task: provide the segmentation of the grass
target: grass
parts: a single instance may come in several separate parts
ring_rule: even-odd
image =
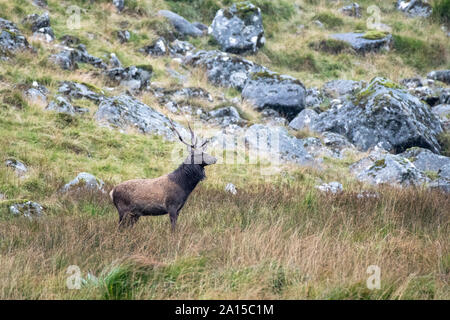
[[[449,28],[450,28],[450,1],[448,0],[434,0],[432,8],[433,6],[432,16],[434,20],[445,25]]]
[[[36,81],[50,89],[49,100],[57,93],[59,80],[77,81],[101,90],[108,86],[105,78],[93,67],[80,64],[80,69],[72,72],[60,70],[48,63],[48,57],[56,51],[52,45],[33,42],[36,52],[17,53],[10,61],[0,61],[0,192],[6,196],[0,203],[0,299],[368,299],[449,299],[449,197],[437,191],[366,186],[356,181],[348,172],[348,165],[359,159],[350,157],[340,160],[325,158],[322,170],[291,165],[283,166],[280,175],[264,175],[266,168],[255,165],[220,164],[207,168],[207,179],[199,185],[181,212],[177,233],[171,234],[168,216],[142,218],[134,229],[118,232],[117,213],[107,194],[83,192],[62,195],[57,191],[80,172],[89,172],[105,181],[107,191],[121,181],[141,177],[156,177],[172,170],[179,164],[170,160],[174,145],[156,136],[144,136],[132,131],[121,133],[97,126],[93,118],[97,106],[89,101],[75,100],[74,104],[89,108],[90,114],[75,117],[44,111],[45,106],[27,100],[20,89]],[[303,2],[301,11],[294,10],[294,1],[256,0],[255,4],[261,7],[268,41],[262,50],[249,58],[278,72],[295,76],[309,87],[336,78],[369,80],[377,75],[394,80],[448,65],[448,45],[436,22],[405,19],[394,25],[401,15],[383,8],[383,22],[393,26],[398,39],[396,49],[386,54],[360,57],[340,48],[340,43],[327,43],[330,52],[323,52],[308,44],[327,37],[329,32],[352,32],[362,21],[329,13],[340,5],[318,0]],[[240,97],[235,89],[222,90],[208,83],[204,72],[198,69],[186,69],[167,57],[154,58],[140,54],[137,50],[162,35],[169,37],[173,29],[153,13],[161,9],[172,9],[188,18],[209,24],[218,6],[231,5],[231,1],[127,1],[127,9],[119,15],[109,1],[70,1],[84,8],[81,29],[69,30],[66,23],[66,2],[50,0],[50,16],[57,38],[67,33],[79,37],[91,54],[106,59],[108,53],[115,52],[124,65],[152,66],[154,85],[173,89],[174,81],[165,72],[168,67],[190,76],[185,86],[202,87],[213,95],[214,103],[198,102],[203,109],[210,110],[223,104],[221,97]],[[35,200],[44,206],[45,216],[34,221],[10,215],[8,206],[15,201]],[[1,15],[19,24],[24,15],[38,11],[29,1],[0,1]],[[381,290],[368,290],[365,285],[368,265],[381,266]],[[70,290],[65,286],[70,265],[78,265],[84,280],[79,290]],[[321,193],[313,188],[318,182],[341,181],[345,192],[334,196]],[[26,177],[19,179],[11,169],[1,165],[8,158],[16,158],[29,167]],[[253,123],[261,119],[249,104],[242,103],[236,106],[243,117]],[[151,93],[145,92],[136,97],[159,111],[168,112]],[[131,30],[131,41],[121,45],[113,33],[121,28]],[[216,49],[218,45],[206,38],[188,39],[200,48]],[[318,29],[311,22],[316,14],[328,21],[327,29]],[[360,199],[357,195],[363,190],[378,192],[379,198]],[[223,191],[228,181],[236,185],[238,192],[235,196]],[[441,135],[444,153],[448,156],[448,134]],[[296,34],[298,24],[305,24],[304,33]],[[299,137],[312,136],[307,132],[298,132]],[[29,39],[32,31],[23,29]],[[117,95],[120,88],[107,94]],[[441,43],[434,52],[433,43]]]

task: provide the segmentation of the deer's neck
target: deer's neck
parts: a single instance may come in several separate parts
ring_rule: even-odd
[[[170,174],[171,178],[179,185],[189,194],[196,187],[199,182],[205,178],[205,173],[204,169],[201,165],[197,164],[186,164],[182,163],[176,170]]]

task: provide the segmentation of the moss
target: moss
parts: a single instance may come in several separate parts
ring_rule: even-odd
[[[428,171],[424,171],[424,173],[429,179],[434,180],[438,179],[439,177],[438,173],[434,171],[432,171],[426,170]]]
[[[153,72],[153,68],[152,65],[146,64],[139,64],[141,65],[136,65],[136,67],[142,69],[151,73]]]
[[[379,159],[374,162],[374,164],[370,169],[370,170],[374,170],[377,171],[381,170],[381,169],[386,167],[385,159]]]
[[[377,30],[370,30],[366,32],[365,32],[363,36],[361,36],[365,39],[372,40],[376,40],[384,38],[388,35],[388,32],[381,31]]]

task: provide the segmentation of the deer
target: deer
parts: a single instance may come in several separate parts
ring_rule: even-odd
[[[175,127],[173,122],[169,117],[170,127],[171,131],[176,135],[181,142],[187,146],[189,154],[183,162],[172,172],[156,178],[148,179],[136,179],[123,182],[114,187],[110,193],[110,197],[118,212],[119,216],[119,228],[134,226],[141,216],[156,216],[168,214],[170,218],[172,232],[175,231],[178,217],[189,196],[199,183],[206,177],[205,172],[205,167],[216,163],[217,159],[205,152],[208,139],[200,142],[188,122],[191,139],[190,143],[186,142]]]

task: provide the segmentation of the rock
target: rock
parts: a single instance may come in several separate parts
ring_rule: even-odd
[[[180,55],[185,56],[195,50],[195,47],[190,43],[186,41],[182,41],[177,39],[170,44],[169,50],[172,55],[177,56],[175,55]]]
[[[10,55],[16,53],[14,52],[28,49],[32,49],[27,40],[22,34],[19,30],[15,24],[10,21],[0,18],[0,58],[6,58]]]
[[[427,76],[427,78],[440,81],[446,83],[446,84],[450,84],[450,69],[448,70],[439,70],[430,72]]]
[[[145,52],[145,53],[154,56],[162,56],[167,55],[169,50],[168,47],[166,40],[162,37],[160,37],[151,44],[141,49]]]
[[[322,29],[324,28],[324,24],[319,20],[314,20],[313,22],[318,28]]]
[[[232,195],[236,195],[237,193],[236,187],[232,183],[228,183],[225,187],[225,191],[232,194]]]
[[[61,45],[70,47],[74,48],[80,44],[80,39],[74,36],[70,35],[65,35],[60,38],[61,44]]]
[[[351,173],[354,173],[359,181],[366,182],[372,184],[388,184],[396,186],[401,186],[422,185],[430,180],[407,159],[399,155],[395,155],[386,153],[382,153],[377,151],[373,151],[366,157],[350,166]]]
[[[204,89],[200,87],[187,87],[183,88],[174,90],[168,90],[164,91],[165,95],[171,95],[173,98],[178,99],[190,99],[194,98],[199,99],[204,99],[212,103],[213,99],[213,98],[209,92]]]
[[[62,192],[77,191],[83,190],[104,192],[104,182],[93,175],[89,173],[83,172],[78,174],[76,178],[71,181],[63,186],[61,190]]]
[[[332,80],[327,82],[323,85],[322,90],[325,96],[331,98],[338,98],[342,100],[347,98],[348,96],[353,94],[361,89],[367,85],[364,81],[357,81],[340,79],[338,80]]]
[[[122,44],[128,42],[130,40],[130,36],[131,36],[129,31],[125,30],[121,30],[117,31],[117,38],[118,38],[120,43]]]
[[[446,167],[450,168],[450,157],[439,155],[436,154],[427,149],[413,147],[398,155],[408,159],[416,168],[423,171],[430,171],[438,173],[442,168]],[[448,172],[448,175],[443,177],[450,179],[450,172]]]
[[[397,3],[397,10],[399,10],[403,12],[412,17],[422,17],[426,18],[430,16],[432,12],[432,8],[430,4],[425,0],[398,0]]]
[[[189,36],[198,37],[203,35],[203,32],[197,28],[191,23],[184,18],[177,14],[173,12],[166,10],[159,10],[158,14],[168,19],[173,26],[176,30],[179,33],[183,36]]]
[[[125,0],[113,0],[113,4],[117,9],[120,12],[124,9],[125,5]]]
[[[220,45],[222,51],[239,54],[250,52],[255,53],[264,45],[265,41],[261,10],[249,2],[247,1],[233,4],[230,8],[221,9],[217,12],[208,32],[214,36],[214,37]]]
[[[328,193],[336,194],[341,192],[343,191],[343,187],[341,183],[334,181],[335,182],[325,183],[324,184],[315,186],[315,188],[323,192]]]
[[[240,117],[239,113],[235,107],[230,106],[228,107],[224,107],[213,110],[209,112],[206,117],[209,121],[219,125],[223,127],[226,127],[230,125],[237,125],[241,126],[246,124],[246,121]]]
[[[30,25],[31,27],[32,32],[35,32],[42,28],[50,27],[50,18],[47,12],[41,15],[41,16],[37,14],[31,14],[26,17],[22,22],[22,24]]]
[[[265,123],[266,125],[273,126],[284,126],[288,125],[288,123],[286,119],[280,116],[279,112],[276,111],[272,109],[268,108],[269,109],[264,109],[261,113],[262,119]]]
[[[314,110],[310,109],[304,109],[289,123],[289,127],[295,130],[309,130],[311,122],[313,122],[318,116],[318,115]]]
[[[52,42],[55,40],[55,36],[52,28],[50,27],[45,27],[37,30],[33,35],[33,37],[46,42]]]
[[[309,165],[314,163],[314,158],[305,150],[303,141],[290,135],[286,129],[282,127],[274,127],[258,124],[254,124],[245,131],[245,142],[248,144],[249,152],[269,156],[271,161],[275,160],[278,158],[283,161],[288,162],[292,162],[305,165]]]
[[[98,103],[104,99],[103,95],[92,90],[85,84],[74,82],[68,81],[64,81],[59,84],[58,92],[72,99],[88,99]]]
[[[207,26],[204,24],[200,22],[193,22],[192,24],[198,29],[202,31],[205,35],[208,31],[208,26]]]
[[[22,162],[18,160],[14,159],[7,159],[5,162],[6,167],[9,167],[13,169],[18,176],[23,177],[28,171],[28,169],[26,165]]]
[[[107,70],[106,73],[107,77],[112,81],[128,88],[132,91],[138,91],[148,87],[150,83],[150,80],[152,75],[152,71],[151,67],[141,68],[143,67],[129,66],[131,67],[124,68],[120,67]]]
[[[11,214],[21,216],[23,216],[31,220],[41,217],[43,214],[43,207],[39,204],[35,202],[29,201],[23,203],[19,203],[11,205],[9,209]]]
[[[356,149],[354,145],[347,140],[347,138],[339,134],[332,132],[324,132],[323,134],[322,132],[323,141],[324,145],[330,149],[334,154],[333,156],[338,158],[342,158],[344,152],[348,150],[354,150]]]
[[[429,149],[438,154],[441,149],[436,137],[443,131],[438,119],[425,104],[415,97],[403,90],[397,85],[383,78],[374,78],[366,87],[354,95],[351,100],[320,114],[313,124],[312,129],[319,132],[331,131],[345,136],[360,149],[364,151],[380,143],[385,149],[400,153],[410,147],[419,146]]]
[[[345,15],[352,17],[361,18],[362,16],[361,11],[361,7],[357,4],[359,3],[353,3],[351,4],[343,7],[339,9],[339,12]]]
[[[30,101],[34,103],[46,103],[47,101],[47,95],[49,91],[48,90],[45,86],[41,85],[37,82],[33,81],[32,87],[26,90],[25,94]]]
[[[107,65],[103,61],[102,59],[93,56],[88,53],[85,46],[83,44],[79,44],[77,48],[67,48],[63,50],[57,54],[50,56],[50,60],[60,66],[62,69],[71,70],[78,68],[77,62],[90,64],[98,68],[106,69]]]
[[[2,193],[0,193],[0,202],[2,200],[6,200],[7,197],[5,197],[7,196]]]
[[[443,127],[445,131],[450,131],[450,104],[442,104],[436,106],[432,108],[432,112],[437,115],[440,119]]]
[[[114,68],[120,68],[122,65],[120,61],[116,55],[115,53],[111,53],[110,56],[109,64]]]
[[[371,52],[377,52],[383,49],[385,50],[389,50],[392,44],[392,36],[389,34],[383,36],[383,37],[376,39],[371,39],[365,38],[366,34],[362,33],[351,32],[351,33],[332,34],[331,38],[342,41],[346,42],[357,52],[361,54],[365,54]]]
[[[306,90],[305,107],[310,108],[312,108],[320,106],[320,104],[322,104],[324,100],[320,91],[316,88],[310,88]]]
[[[89,109],[83,108],[77,106],[73,106],[70,101],[66,98],[62,96],[56,96],[53,101],[50,102],[46,108],[46,110],[55,111],[59,113],[63,113],[67,114],[72,115],[80,114],[89,112]]]
[[[242,93],[243,98],[253,103],[256,109],[260,111],[267,108],[273,109],[277,111],[288,120],[292,120],[305,106],[305,87],[300,81],[291,77],[266,71],[264,72],[253,73],[246,83]]]
[[[212,51],[206,51],[200,50],[186,58],[185,63],[190,65],[204,67],[209,81],[216,85],[235,88],[240,91],[243,89],[245,84],[251,73],[263,71],[265,68],[241,57],[227,53],[221,52],[216,50]]]
[[[97,112],[94,118],[102,125],[118,128],[123,132],[129,128],[136,128],[141,132],[147,134],[154,134],[163,136],[168,140],[173,141],[175,138],[170,128],[169,129],[170,123],[166,116],[128,95],[122,94],[122,95],[104,100],[100,104]],[[175,122],[175,127],[182,135],[187,137],[189,136],[187,132],[183,127],[176,123]]]
[[[47,1],[48,0],[33,0],[33,2],[32,0],[33,4],[37,6],[42,8],[46,8],[48,6]]]

